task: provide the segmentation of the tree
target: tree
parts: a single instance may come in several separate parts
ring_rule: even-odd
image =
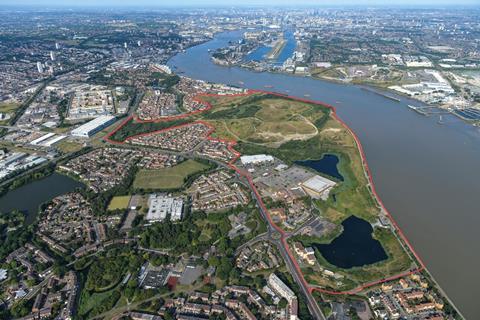
[[[233,263],[232,263],[231,259],[230,259],[226,257],[222,257],[220,260],[219,266],[217,268],[217,275],[219,278],[224,280],[227,279],[233,267]]]
[[[287,307],[288,303],[288,301],[284,298],[283,298],[279,301],[278,306],[278,307],[283,309]]]

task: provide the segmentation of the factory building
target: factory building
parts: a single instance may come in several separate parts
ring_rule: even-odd
[[[77,137],[88,138],[111,124],[115,122],[116,118],[110,115],[103,115],[105,116],[100,116],[86,123],[71,131],[71,135]]]
[[[251,155],[241,156],[240,160],[241,160],[242,165],[257,165],[268,162],[273,162],[274,160],[274,158],[272,156],[263,154],[259,154],[257,155]]]

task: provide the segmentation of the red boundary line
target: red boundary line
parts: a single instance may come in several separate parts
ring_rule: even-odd
[[[264,211],[269,222],[281,235],[281,240],[285,248],[300,276],[303,283],[308,289],[311,294],[314,291],[334,295],[349,295],[356,294],[369,287],[404,277],[416,273],[420,272],[425,269],[425,265],[423,261],[416,252],[397,223],[384,205],[377,193],[369,167],[366,158],[364,150],[357,135],[343,120],[338,117],[335,107],[331,105],[321,102],[263,90],[249,90],[245,93],[224,95],[204,93],[196,95],[193,99],[198,102],[206,105],[206,108],[200,109],[187,113],[179,115],[150,120],[142,120],[134,115],[129,116],[117,126],[114,130],[107,134],[104,139],[110,143],[120,145],[124,144],[126,141],[136,137],[150,135],[198,123],[204,124],[210,128],[206,137],[209,140],[227,143],[227,149],[234,154],[234,158],[226,164],[238,174],[246,178],[250,186],[259,200],[259,204]],[[215,127],[205,121],[199,120],[146,133],[142,133],[128,137],[122,142],[112,140],[111,137],[121,128],[131,120],[140,123],[155,123],[186,118],[192,115],[210,110],[213,106],[208,102],[201,99],[203,97],[233,97],[248,96],[256,93],[268,94],[297,101],[325,107],[331,109],[333,118],[340,122],[343,127],[351,133],[360,152],[362,163],[368,179],[372,193],[383,211],[389,219],[401,238],[419,263],[421,267],[405,272],[361,285],[351,290],[345,291],[335,291],[323,289],[308,283],[305,279],[298,263],[291,251],[287,242],[285,231],[274,223],[250,175],[241,170],[233,164],[242,155],[232,147],[238,143],[234,140],[220,139],[211,137],[211,134],[215,131]]]

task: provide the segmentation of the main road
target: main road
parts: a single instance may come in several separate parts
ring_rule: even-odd
[[[252,194],[257,203],[257,206],[262,216],[267,223],[268,224],[267,235],[266,239],[275,244],[279,251],[288,269],[294,280],[299,286],[303,295],[304,295],[307,300],[307,306],[312,316],[319,320],[326,320],[311,292],[296,262],[289,251],[284,231],[274,224],[261,198],[250,179],[247,178],[249,181],[250,188],[252,189]]]

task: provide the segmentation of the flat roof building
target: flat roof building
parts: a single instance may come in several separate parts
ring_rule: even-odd
[[[315,198],[319,198],[326,199],[330,190],[337,184],[335,182],[321,176],[317,175],[308,179],[301,184],[302,188],[311,196]]]
[[[263,163],[268,162],[273,162],[274,160],[274,158],[272,156],[263,154],[259,154],[257,155],[251,155],[241,156],[240,160],[243,165],[248,165],[252,164],[254,165]]]
[[[278,294],[284,298],[285,298],[290,304],[293,299],[296,299],[296,296],[294,292],[274,273],[273,273],[269,276],[268,281],[268,285]]]
[[[7,270],[5,269],[0,269],[0,281],[2,281],[6,279],[7,279]]]
[[[183,200],[180,198],[176,198],[163,195],[159,194],[151,194],[148,201],[149,209],[146,218],[148,221],[155,222],[163,221],[169,214],[172,221],[177,221],[182,218],[183,208]]]
[[[71,135],[77,137],[88,138],[99,131],[103,129],[111,124],[116,120],[115,116],[109,115],[103,115],[105,116],[100,116],[86,123],[71,131]]]
[[[292,320],[298,320],[298,303],[297,298],[294,292],[277,276],[273,272],[268,279],[268,284],[271,288],[276,293],[287,300],[288,304],[287,315],[287,319]]]

